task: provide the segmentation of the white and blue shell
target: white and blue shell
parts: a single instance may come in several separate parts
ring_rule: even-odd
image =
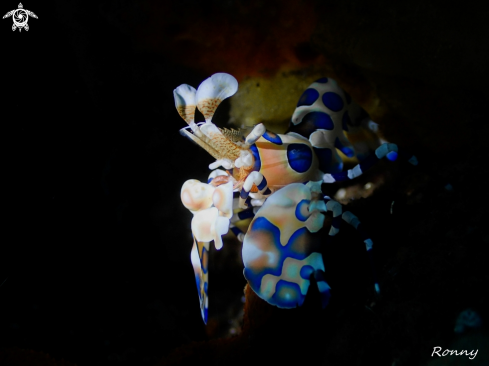
[[[324,221],[324,215],[314,208],[314,202],[310,184],[293,183],[279,190],[270,196],[259,210],[251,223],[243,242],[242,256],[245,268],[244,275],[251,287],[257,295],[269,303],[281,308],[294,308],[302,305],[307,294],[312,276],[316,279],[323,307],[328,304],[330,296],[330,287],[324,279],[324,265],[320,249],[321,243],[313,238],[311,234],[321,229]]]

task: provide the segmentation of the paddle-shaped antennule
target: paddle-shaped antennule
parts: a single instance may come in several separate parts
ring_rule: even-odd
[[[240,157],[241,147],[221,132],[211,121],[216,109],[224,99],[231,96],[236,93],[238,86],[237,80],[231,75],[224,73],[217,73],[208,78],[201,83],[197,91],[192,87],[184,83],[174,90],[174,97],[176,109],[180,115],[189,125],[192,130],[193,134],[185,128],[180,132],[203,148],[217,160],[212,165],[212,169],[222,166],[226,169],[230,169],[234,167],[234,161]],[[199,127],[195,122],[195,111],[196,105],[207,121]]]
[[[235,94],[238,88],[238,82],[232,75],[225,73],[216,73],[202,82],[199,86],[196,95],[197,107],[206,119],[206,122],[211,120],[219,104],[225,99]]]
[[[182,84],[173,91],[175,106],[180,116],[191,126],[195,122],[196,95],[196,89],[191,86],[186,84]]]
[[[180,130],[181,134],[187,137],[209,152],[215,159],[221,159],[221,154],[213,148],[207,138],[203,135],[195,121],[196,97],[196,89],[191,86],[186,84],[182,84],[173,91],[175,106],[180,116],[185,120],[192,130],[193,134],[192,134],[184,128]]]

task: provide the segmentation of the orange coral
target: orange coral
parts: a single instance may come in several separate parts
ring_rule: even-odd
[[[197,69],[209,74],[225,70],[240,79],[246,76],[268,75],[283,67],[295,69],[320,62],[323,58],[311,48],[309,41],[318,19],[312,8],[312,1],[298,2],[266,1],[253,0],[245,2],[239,1],[226,4],[218,2],[202,2],[182,5],[178,2],[162,2],[150,1],[144,4],[141,12],[145,22],[140,22],[126,9],[126,13],[116,15],[120,19],[126,19],[130,23],[123,26],[134,27],[136,42],[140,48],[163,54],[175,62]]]

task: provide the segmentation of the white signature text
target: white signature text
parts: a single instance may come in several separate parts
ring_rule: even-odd
[[[478,350],[472,350],[469,352],[466,350],[461,350],[459,351],[446,349],[442,351],[442,347],[434,347],[433,351],[431,356],[433,357],[436,353],[439,357],[449,356],[447,355],[453,356],[451,355],[460,356],[469,356],[470,361],[471,360],[475,358],[478,352]]]

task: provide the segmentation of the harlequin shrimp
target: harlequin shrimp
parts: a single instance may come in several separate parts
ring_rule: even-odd
[[[344,135],[344,130],[358,128],[360,120],[366,116],[337,85],[332,79],[321,79],[312,84],[303,94],[293,115],[290,131],[285,134],[277,134],[266,130],[263,124],[257,124],[245,138],[236,130],[219,129],[211,120],[221,101],[235,94],[238,88],[237,80],[229,74],[218,73],[203,81],[197,90],[185,83],[173,90],[176,110],[189,126],[179,131],[206,150],[216,161],[209,165],[211,172],[206,184],[193,179],[184,183],[181,192],[182,203],[193,213],[191,227],[194,240],[191,257],[195,273],[203,319],[207,323],[208,303],[208,261],[209,243],[213,240],[217,250],[223,246],[221,237],[231,229],[243,243],[244,276],[256,294],[271,304],[283,308],[301,306],[307,293],[311,278],[315,278],[324,308],[328,304],[330,288],[324,277],[324,264],[322,258],[322,244],[311,236],[323,227],[325,211],[333,214],[329,237],[338,234],[341,219],[352,225],[360,232],[368,253],[372,251],[372,241],[363,230],[357,217],[347,211],[343,212],[341,204],[322,194],[321,184],[358,177],[363,172],[384,156],[394,159],[399,150],[396,144],[384,143],[351,170],[342,171],[342,163],[336,149],[352,157],[358,147],[351,145]],[[253,218],[246,233],[241,232],[233,223],[246,218]],[[195,123],[195,108],[203,114],[205,122]],[[404,154],[411,164],[416,164],[415,157]],[[239,193],[239,199],[233,200],[233,192]],[[242,212],[234,213],[233,208],[241,208]]]

